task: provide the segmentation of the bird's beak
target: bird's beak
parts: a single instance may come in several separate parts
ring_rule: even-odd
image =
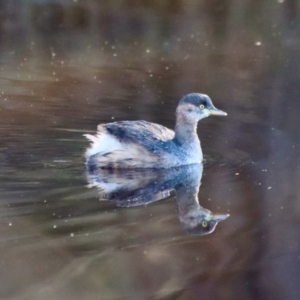
[[[228,218],[230,215],[231,214],[216,214],[212,215],[211,221],[219,222],[224,220]]]
[[[223,111],[216,108],[212,108],[208,109],[210,115],[225,116],[227,116],[227,113]]]

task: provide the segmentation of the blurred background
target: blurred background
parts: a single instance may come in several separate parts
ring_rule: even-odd
[[[0,225],[0,299],[196,299],[273,299],[299,299],[300,253],[300,195],[298,184],[300,178],[299,149],[300,2],[296,0],[101,0],[0,0]],[[190,236],[180,227],[174,195],[163,201],[144,207],[118,209],[114,203],[100,201],[96,191],[87,187],[83,154],[88,144],[81,134],[94,132],[98,123],[125,120],[145,119],[173,128],[175,108],[180,98],[190,92],[201,92],[209,95],[216,106],[229,114],[226,118],[210,118],[199,123],[199,134],[206,159],[199,198],[200,204],[214,212],[230,213],[230,218],[218,225],[214,233],[205,237]]]

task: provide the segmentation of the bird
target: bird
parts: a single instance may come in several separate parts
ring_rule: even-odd
[[[103,124],[98,124],[96,135],[88,134],[84,135],[91,143],[85,152],[86,166],[90,169],[95,169],[99,168],[108,169],[143,169],[147,168],[158,169],[166,169],[179,166],[200,163],[203,161],[203,155],[199,138],[197,134],[197,127],[198,121],[211,115],[222,116],[226,116],[227,113],[215,107],[208,95],[199,93],[192,93],[185,96],[180,100],[176,110],[176,122],[174,131],[158,124],[142,120],[132,121],[121,121]]]

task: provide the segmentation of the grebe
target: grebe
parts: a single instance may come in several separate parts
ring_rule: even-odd
[[[212,115],[227,116],[225,112],[216,108],[207,94],[193,93],[185,96],[180,100],[176,110],[176,123],[174,131],[167,128],[161,125],[144,121],[122,121],[98,125],[96,135],[85,134],[86,138],[90,140],[91,144],[85,154],[87,167],[92,169],[97,168],[117,169],[140,168],[170,168],[182,165],[187,165],[202,162],[203,156],[199,139],[197,133],[197,124],[199,120]]]

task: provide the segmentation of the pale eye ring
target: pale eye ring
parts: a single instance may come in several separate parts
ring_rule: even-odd
[[[199,107],[199,108],[203,110],[205,107],[202,103]]]
[[[201,225],[202,225],[205,229],[208,225],[207,221],[202,221]]]

